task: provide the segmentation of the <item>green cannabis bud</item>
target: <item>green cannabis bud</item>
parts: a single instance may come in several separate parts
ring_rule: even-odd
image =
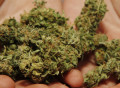
[[[76,44],[77,48],[75,49],[78,49],[79,52],[83,52],[82,55],[85,52],[91,51],[95,50],[98,45],[99,47],[99,42],[104,41],[108,40],[107,39],[106,35],[102,34],[96,34],[96,30],[98,29],[99,22],[100,23],[104,16],[106,12],[106,6],[104,2],[104,0],[86,0],[85,2],[85,6],[84,6],[80,15],[80,16],[77,17],[75,21],[76,27],[77,27],[79,32],[77,33],[81,33],[79,35],[80,42],[79,43],[81,44]]]
[[[21,15],[21,19],[19,23],[13,18],[4,21],[4,22],[0,27],[0,40],[2,47],[2,49],[0,53],[0,74],[4,74],[8,75],[14,79],[14,80],[23,78],[27,78],[31,80],[36,83],[39,83],[43,81],[48,82],[46,81],[51,81],[51,78],[60,74],[63,74],[64,72],[69,70],[77,66],[78,62],[78,58],[81,58],[84,53],[92,51],[97,49],[101,43],[102,42],[107,41],[107,39],[106,35],[102,34],[96,34],[96,29],[97,29],[100,22],[103,18],[105,14],[106,10],[106,5],[105,5],[103,0],[86,0],[85,5],[85,6],[82,11],[80,16],[76,19],[75,23],[78,29],[76,32],[71,26],[67,25],[67,21],[68,19],[61,15],[57,12],[50,8],[45,8],[44,4],[46,3],[44,2],[35,2],[36,6],[36,7],[32,9],[29,13],[25,13]]]
[[[1,65],[2,70],[1,68],[0,72],[3,74],[6,74],[10,76],[15,79],[19,74],[19,73],[23,75],[23,77],[28,78],[30,78],[33,82],[38,83],[44,80],[46,80],[51,76],[61,74],[66,71],[77,66],[78,61],[77,57],[78,51],[70,45],[66,44],[63,43],[67,41],[62,37],[64,35],[62,31],[67,30],[68,26],[66,23],[67,19],[62,16],[61,17],[59,13],[57,13],[52,9],[37,7],[38,8],[33,8],[29,13],[21,16],[21,20],[19,24],[15,19],[10,19],[4,22],[0,27],[0,40],[3,46],[4,46],[0,55],[1,55],[1,60],[2,64],[8,63],[6,64],[9,64],[4,67]],[[10,69],[11,70],[10,72],[6,69]]]
[[[88,73],[85,78],[85,82],[88,87],[89,88],[93,87],[97,85],[98,85],[98,83],[102,80],[108,79],[112,74],[116,74],[115,75],[118,80],[120,79],[120,73],[119,75],[120,71],[120,67],[119,69],[120,65],[120,60],[119,62],[120,58],[120,40],[116,39],[118,40],[107,41],[105,42],[101,42],[101,43],[98,49],[95,50],[96,62],[99,66],[98,67],[97,66],[95,70]]]

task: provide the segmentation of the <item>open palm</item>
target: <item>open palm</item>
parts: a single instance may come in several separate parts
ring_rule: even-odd
[[[108,36],[109,40],[113,39],[120,38],[120,4],[120,0],[105,0],[105,1],[107,5],[108,10],[109,10],[106,14],[103,20],[100,24],[98,32],[100,32],[104,33]],[[74,23],[75,18],[79,15],[81,11],[83,6],[84,6],[84,1],[86,0],[64,0],[64,3],[61,2],[61,0],[46,0],[47,2],[46,8],[47,7],[49,7],[54,9],[62,14],[63,9],[64,10],[65,16],[69,18],[69,24],[73,25]],[[63,83],[65,83],[71,86],[72,87],[78,87],[83,88],[81,87],[83,82],[83,77],[82,75],[86,74],[88,71],[94,69],[96,65],[94,60],[94,56],[91,54],[85,57],[87,58],[84,61],[80,62],[78,67],[77,69],[73,69],[65,74],[64,81]],[[0,8],[0,23],[2,23],[2,21],[6,18],[15,16],[19,21],[19,16],[24,10],[28,11],[32,8],[34,7],[32,2],[35,0],[8,0],[3,3],[3,4]],[[55,82],[49,85],[39,84],[33,84],[30,82],[26,80],[22,80],[15,83],[12,79],[4,75],[1,75],[0,78],[0,88],[20,88],[18,87],[27,88],[67,88],[69,87],[65,85],[58,81]],[[97,87],[94,88],[119,88],[120,86],[118,83],[117,85],[117,81],[111,77],[110,79],[103,82]]]

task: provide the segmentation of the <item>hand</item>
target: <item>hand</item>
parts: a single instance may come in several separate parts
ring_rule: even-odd
[[[1,7],[0,12],[0,23],[2,23],[5,19],[11,17],[15,17],[18,21],[20,18],[19,16],[22,12],[23,14],[24,9],[26,11],[28,11],[34,7],[32,2],[35,0],[21,0],[19,3],[19,0],[13,1],[15,0],[7,0],[9,1],[5,1]],[[21,80],[17,82],[14,82],[10,77],[3,75],[1,75],[0,78],[0,88],[15,88],[13,87],[20,88],[18,87],[27,88],[50,88],[48,87],[53,88],[68,88],[67,86],[62,84],[63,83],[57,82],[53,83],[49,85],[39,84],[33,84],[30,82],[26,80]],[[75,69],[72,70],[68,73],[70,74],[65,76],[66,83],[70,84],[72,86],[77,86],[81,85],[83,81],[82,76],[79,70]],[[47,2],[46,8],[47,7],[49,7],[55,9],[57,12],[62,13],[62,2],[61,4],[60,0],[46,0]],[[15,8],[12,7],[15,6]],[[73,80],[72,80],[73,78],[75,79]],[[77,80],[75,80],[76,77]],[[74,82],[75,81],[77,82]]]
[[[99,29],[98,31],[106,34],[109,38],[109,40],[116,39],[120,39],[120,9],[119,11],[120,7],[120,1],[118,0],[105,0],[105,2],[107,5],[108,10],[109,10],[106,14],[103,20],[100,24]],[[86,0],[65,0],[63,7],[64,11],[66,16],[70,18],[70,19],[69,23],[72,24],[73,24],[75,19],[79,14],[80,13],[82,8],[84,4],[84,1]],[[89,55],[84,61],[80,62],[78,67],[81,72],[83,75],[87,73],[90,69],[91,70],[95,68],[94,56],[93,55]],[[119,83],[117,86],[113,86],[117,84],[117,81],[115,79],[111,78],[101,83],[100,84],[98,87],[95,88],[118,88],[120,87]]]
[[[87,61],[82,64],[80,62],[79,70],[80,68],[80,71],[76,69],[74,69],[69,72],[65,74],[65,82],[71,86],[74,87],[78,87],[82,85],[83,81],[83,79],[81,73],[84,74],[91,69],[93,69],[95,67],[95,63],[94,63],[93,59],[92,59],[89,57],[90,58],[88,62],[88,58]],[[74,20],[79,14],[84,4],[84,0],[65,0],[64,5],[63,3],[63,7],[66,17],[69,17],[70,19],[69,24],[73,24]],[[4,81],[0,81],[1,82],[5,82],[3,83],[0,84],[3,85],[4,83],[8,84],[6,83],[12,82],[9,84],[8,85],[10,87],[3,87],[5,88],[14,88],[14,87],[16,83],[16,88],[22,86],[24,88],[24,87],[31,88],[49,88],[47,87],[54,88],[68,88],[68,87],[59,82],[53,83],[48,86],[43,84],[34,84],[34,85],[27,81],[20,81],[15,83],[8,77],[4,76],[0,76],[3,80],[4,77]],[[118,38],[120,37],[118,34],[119,33],[120,33],[118,29],[116,27],[116,30],[115,30],[109,26],[119,27],[118,28],[120,27],[116,25],[120,24],[118,23],[120,22],[115,20],[118,20],[112,19],[115,21],[109,21],[111,22],[115,22],[111,25],[109,24],[108,26],[105,24],[109,23],[108,21],[110,20],[111,16],[107,16],[106,16],[103,21],[102,23],[101,21],[100,28],[100,32],[102,32],[106,33],[109,37],[109,39]],[[19,2],[15,5],[19,5],[18,4],[21,6],[15,6],[19,8],[15,8],[8,11],[12,11],[10,12],[6,13],[8,12],[6,10],[2,11],[5,13],[3,14],[8,14],[10,15],[4,15],[4,17],[0,17],[1,20],[1,18],[3,19],[10,16],[14,16],[19,19],[19,14],[23,12],[23,10],[28,9],[26,10],[30,10],[33,6],[31,2],[33,1],[31,0],[29,0],[29,4],[27,0],[26,1],[22,0],[21,1],[21,2],[18,1]],[[54,8],[55,10],[60,12],[61,14],[62,12],[62,7],[60,1],[61,0],[48,0],[48,2],[47,7]],[[104,84],[99,85],[99,88],[106,88],[104,87],[108,88],[111,87],[113,88],[112,86],[117,84],[116,83],[109,80],[108,81],[103,83]],[[120,11],[116,9],[118,9],[117,4],[119,7],[120,3],[120,2],[116,4],[117,0],[113,0],[112,2],[115,7],[113,7],[117,10],[116,11],[119,15],[120,16],[119,12],[117,11]],[[110,9],[109,12],[106,14],[110,15],[108,13],[109,13],[113,14],[117,14],[115,12],[113,13],[111,10],[110,6],[113,6],[109,4],[110,1],[108,0],[106,0],[106,2],[109,6],[110,5],[109,8]],[[5,6],[4,10],[7,6],[10,10],[9,5],[10,2],[8,2],[6,6],[5,5],[5,3],[3,7],[2,5],[2,9]],[[120,86],[120,85],[115,86],[113,87],[115,88],[119,88]],[[116,32],[117,30],[117,34],[115,37],[113,31],[114,32]],[[105,18],[106,19],[108,19],[108,18],[110,19],[106,22]],[[17,13],[15,9],[18,9],[18,11]],[[14,84],[11,87],[10,86],[10,84]],[[7,79],[11,80],[8,82]],[[117,16],[115,16],[113,15],[113,18]],[[108,28],[109,27],[111,28],[111,30]],[[23,5],[22,1],[23,3],[24,1],[24,5]],[[27,4],[26,6],[25,4],[26,2]],[[17,2],[17,0],[15,1]],[[107,28],[105,27],[107,26]],[[111,34],[112,32],[113,34]],[[98,88],[97,86],[96,88]],[[108,84],[105,84],[106,83]]]

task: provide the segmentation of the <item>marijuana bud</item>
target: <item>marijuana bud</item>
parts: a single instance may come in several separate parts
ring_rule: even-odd
[[[98,25],[103,18],[106,11],[106,5],[105,5],[103,0],[86,0],[85,5],[85,6],[82,11],[80,16],[76,19],[75,23],[78,29],[76,32],[71,26],[67,25],[67,21],[68,19],[63,16],[62,16],[57,12],[50,8],[45,8],[44,5],[45,2],[41,2],[35,1],[36,7],[32,9],[29,13],[25,13],[21,15],[21,19],[19,23],[13,18],[11,18],[7,20],[1,25],[0,26],[0,41],[3,47],[0,53],[0,74],[5,74],[10,76],[14,79],[27,78],[32,80],[33,82],[38,83],[44,81],[49,81],[51,77],[53,77],[57,75],[62,74],[66,71],[67,71],[77,66],[78,62],[78,58],[81,58],[82,55],[87,52],[92,51],[97,49],[101,43],[102,42],[106,41],[107,39],[106,35],[102,34],[96,34],[96,30],[98,27]],[[19,75],[20,77],[17,76]]]
[[[97,30],[99,24],[103,18],[107,10],[106,11],[106,6],[104,2],[104,0],[86,0],[85,3],[85,5],[82,10],[81,15],[76,18],[75,23],[79,31],[83,32],[81,33],[90,32],[88,33],[93,35],[96,34],[96,30]]]
[[[101,42],[101,44],[98,49],[95,50],[96,62],[99,66],[98,67],[97,66],[95,70],[88,73],[85,77],[85,81],[86,85],[90,88],[95,86],[99,84],[98,83],[102,80],[107,79],[113,74],[115,74],[116,77],[119,81],[120,77],[120,73],[119,75],[120,69],[120,61],[119,63],[120,55],[120,40],[117,39],[115,40],[103,42]]]
[[[83,52],[82,54],[86,52],[92,51],[96,49],[97,46],[99,46],[99,42],[104,41],[108,40],[107,39],[106,35],[102,34],[96,34],[96,30],[98,29],[99,24],[103,18],[107,10],[106,11],[106,6],[104,2],[104,0],[86,0],[85,2],[85,6],[84,6],[80,15],[80,16],[77,17],[75,21],[76,27],[78,28],[79,38],[80,40],[79,44],[76,44],[77,48],[75,49],[78,49],[79,52]]]
[[[0,65],[2,69],[0,70],[1,74],[6,74],[10,76],[15,79],[16,79],[17,75],[22,74],[22,77],[26,78],[30,78],[33,82],[38,83],[45,80],[50,80],[46,78],[48,78],[51,76],[57,75],[61,74],[70,69],[76,67],[78,62],[77,55],[78,54],[77,50],[70,45],[64,43],[66,40],[62,38],[63,34],[63,31],[70,27],[66,24],[67,19],[54,11],[55,10],[51,9],[37,7],[32,9],[29,13],[25,13],[25,15],[23,15],[22,14],[20,23],[18,22],[13,18],[6,21],[0,26],[0,40],[3,46],[4,46],[0,55],[2,56],[1,61],[2,61],[1,65],[2,64],[8,63],[8,66],[4,67]],[[10,67],[11,71],[6,70]],[[17,74],[12,74],[15,73]]]

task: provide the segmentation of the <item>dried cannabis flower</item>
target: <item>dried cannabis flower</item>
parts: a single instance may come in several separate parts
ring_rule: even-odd
[[[4,22],[0,27],[0,40],[4,46],[4,47],[1,53],[1,63],[2,61],[1,67],[2,68],[0,71],[2,74],[6,74],[16,79],[17,75],[21,74],[25,77],[29,78],[33,81],[37,83],[49,79],[50,76],[61,74],[66,71],[77,66],[78,59],[77,58],[77,54],[78,54],[77,50],[70,45],[64,43],[66,40],[62,37],[63,35],[63,31],[68,29],[69,27],[66,23],[67,19],[62,16],[58,13],[57,13],[52,9],[38,7],[31,9],[30,13],[25,13],[25,14],[21,16],[21,22],[19,23],[14,19],[8,19],[10,20]],[[5,63],[9,64],[4,67],[2,65],[5,64]],[[10,68],[10,71],[6,70]]]
[[[7,20],[1,25],[0,26],[0,43],[1,41],[3,47],[1,52],[0,53],[0,62],[1,60],[0,67],[0,73],[8,75],[15,79],[21,79],[17,77],[19,76],[25,78],[30,78],[33,82],[38,83],[42,81],[48,81],[52,80],[50,78],[63,73],[77,66],[78,60],[84,53],[95,50],[98,46],[99,47],[100,43],[106,41],[107,39],[106,35],[102,34],[96,34],[96,30],[106,11],[106,7],[103,1],[104,0],[86,0],[85,5],[80,16],[76,19],[75,23],[78,28],[78,31],[75,31],[72,26],[67,25],[67,21],[68,19],[56,12],[52,9],[43,7],[45,2],[37,2],[36,0],[36,7],[32,9],[29,13],[26,13],[21,16],[21,18],[20,22],[18,22],[13,18]]]
[[[119,62],[120,56],[120,40],[114,40],[106,42],[101,42],[101,44],[97,50],[96,49],[95,53],[97,64],[100,66],[96,67],[96,69],[95,70],[88,73],[85,78],[85,82],[88,87],[89,88],[93,87],[97,85],[98,85],[98,83],[102,80],[107,79],[113,74],[115,74],[116,77],[119,81],[120,77],[120,73],[119,75],[120,71],[120,67],[119,69],[120,65],[120,60]]]
[[[91,51],[96,49],[97,46],[99,46],[99,42],[106,41],[107,39],[106,35],[102,34],[96,34],[96,30],[98,29],[98,26],[100,22],[103,18],[106,12],[106,6],[104,2],[104,0],[86,0],[85,2],[85,6],[83,8],[80,16],[76,18],[75,23],[78,29],[79,37],[80,40],[79,45],[77,42],[76,47],[77,45],[76,49],[80,52],[84,52],[82,54],[87,51]]]

